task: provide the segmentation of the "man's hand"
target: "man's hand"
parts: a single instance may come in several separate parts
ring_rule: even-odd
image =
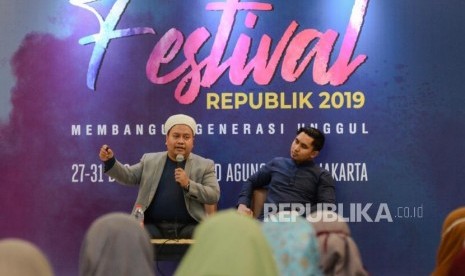
[[[100,160],[104,162],[114,157],[114,153],[113,152],[108,146],[109,145],[103,145],[100,149],[99,156]]]
[[[253,217],[253,213],[251,209],[249,209],[246,205],[242,204],[239,204],[237,210],[238,213],[244,215],[251,217]]]
[[[187,185],[189,184],[189,179],[184,169],[180,168],[176,168],[175,171],[175,179],[178,184],[184,189],[187,189]]]

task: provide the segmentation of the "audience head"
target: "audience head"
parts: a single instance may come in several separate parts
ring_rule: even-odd
[[[32,275],[39,276],[49,276],[53,275],[53,270],[48,260],[39,248],[30,242],[19,239],[12,238],[0,240],[0,275],[17,276],[28,276]]]
[[[447,275],[450,276],[464,276],[465,274],[465,248],[464,246],[454,258],[451,264]]]
[[[312,223],[318,238],[320,254],[320,267],[325,275],[368,275],[363,266],[362,260],[357,246],[354,240],[352,239],[350,230],[348,224],[335,212],[324,210],[314,212],[307,217],[307,220]]]
[[[235,275],[278,275],[278,271],[273,256],[271,249],[264,236],[261,230],[259,222],[249,217],[238,214],[236,210],[228,210],[219,212],[208,218],[198,225],[194,233],[194,237],[195,242],[188,250],[182,260],[175,274],[179,276],[186,275]]]
[[[445,219],[442,227],[440,244],[437,253],[436,262],[436,266],[433,275],[446,275],[449,269],[451,264],[455,257],[463,247],[463,245],[465,238],[465,207],[461,207],[451,211]]]
[[[272,221],[268,220],[262,224],[262,229],[267,239],[273,250],[276,261],[281,275],[322,275],[319,266],[319,259],[318,242],[312,225],[299,215],[292,212],[281,212],[276,215],[282,220]]]
[[[154,275],[154,254],[149,235],[131,215],[123,213],[112,213],[103,216],[94,221],[88,230],[83,241],[80,254],[80,276],[113,275]]]

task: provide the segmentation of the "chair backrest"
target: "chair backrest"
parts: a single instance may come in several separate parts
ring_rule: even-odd
[[[256,218],[261,214],[267,194],[267,189],[265,188],[258,188],[253,190],[253,192],[251,204],[251,209],[253,213],[253,217]]]

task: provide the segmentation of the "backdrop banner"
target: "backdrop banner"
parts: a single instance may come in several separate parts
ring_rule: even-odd
[[[465,98],[464,87],[465,1],[344,0],[242,1],[238,0],[196,1],[125,0],[15,1],[0,0],[0,181],[2,188],[0,199],[0,238],[13,237],[24,238],[38,245],[49,257],[57,275],[77,275],[81,242],[88,227],[98,216],[115,211],[131,212],[138,188],[119,185],[103,173],[103,166],[98,157],[100,145],[109,144],[118,160],[128,164],[136,163],[144,153],[166,150],[163,123],[171,114],[184,113],[197,119],[194,153],[214,159],[221,190],[219,209],[235,208],[242,182],[275,156],[289,157],[290,146],[299,127],[310,124],[326,133],[326,146],[315,161],[330,172],[336,181],[337,204],[333,208],[348,220],[367,270],[374,275],[427,275],[433,270],[443,220],[451,210],[463,204],[465,170],[460,168],[465,155]]]

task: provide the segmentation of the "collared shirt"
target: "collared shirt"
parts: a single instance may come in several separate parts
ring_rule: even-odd
[[[289,158],[278,157],[273,159],[252,176],[243,184],[239,197],[238,204],[243,204],[250,207],[251,198],[253,189],[260,188],[267,188],[267,197],[264,203],[277,204],[299,203],[304,205],[309,204],[312,208],[316,208],[316,204],[321,203],[335,203],[335,188],[334,181],[329,172],[317,165],[312,161],[303,162],[298,164],[293,160]],[[258,217],[263,217],[263,214]]]

